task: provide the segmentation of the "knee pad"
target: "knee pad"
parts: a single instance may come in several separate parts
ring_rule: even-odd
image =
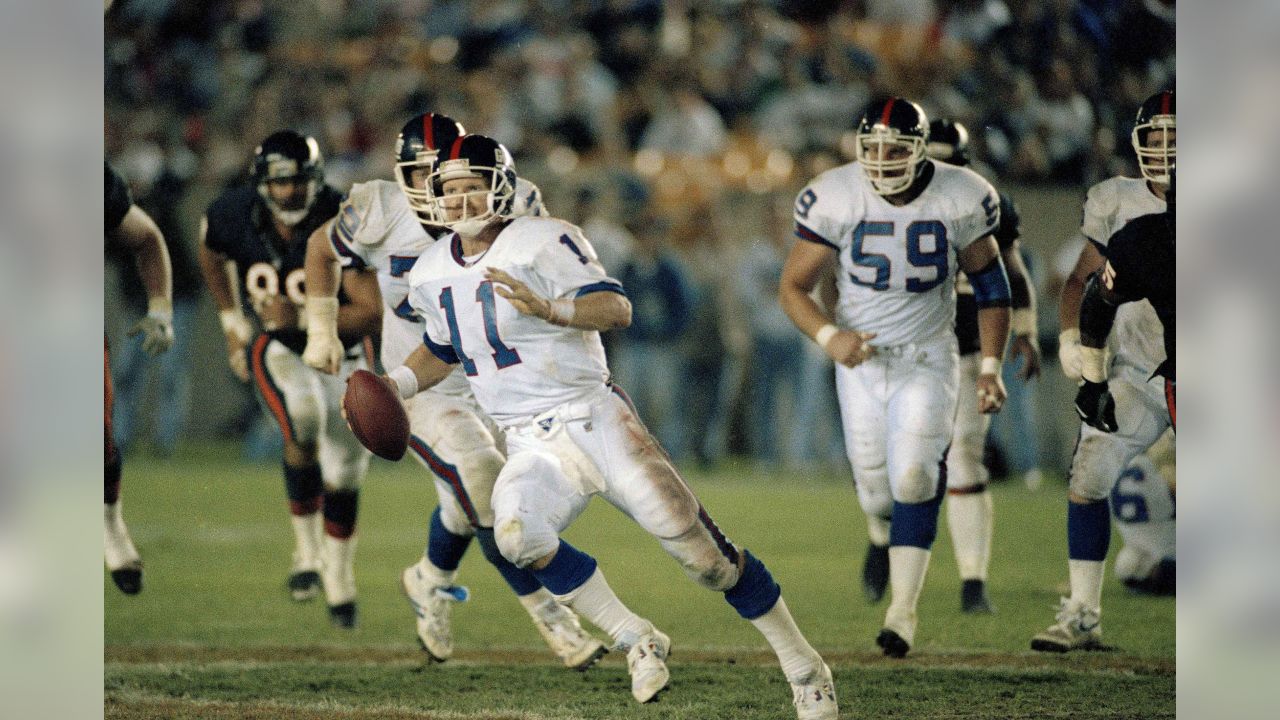
[[[542,585],[532,573],[526,569],[518,568],[503,556],[497,544],[493,528],[481,528],[475,530],[476,537],[481,547],[484,556],[498,571],[503,578],[518,596],[524,596],[541,589]]]
[[[982,450],[980,446],[975,453],[973,447],[967,447],[965,443],[958,443],[953,445],[947,456],[946,465],[947,478],[946,483],[947,488],[951,490],[970,490],[976,492],[984,488],[989,481],[989,473],[983,463]]]
[[[738,582],[737,550],[721,536],[724,548],[714,539],[709,531],[699,524],[680,537],[669,539],[658,539],[663,549],[675,559],[690,578],[707,589],[722,592],[729,590]]]
[[[743,570],[736,584],[725,593],[725,598],[744,619],[753,620],[765,614],[774,607],[780,597],[780,587],[774,580],[766,567],[748,551],[743,551],[745,559]]]
[[[439,504],[438,508],[441,522],[445,529],[456,535],[471,535],[477,527],[463,508],[451,489],[446,486],[442,481],[436,480],[436,486]]]
[[[910,504],[924,503],[934,499],[939,494],[938,471],[936,467],[932,469],[920,462],[912,462],[907,464],[897,481],[892,488],[893,500],[899,503]]]

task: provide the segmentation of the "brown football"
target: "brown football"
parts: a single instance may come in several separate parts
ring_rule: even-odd
[[[347,387],[343,400],[347,421],[357,439],[372,452],[382,458],[394,461],[400,460],[407,450],[410,431],[408,418],[403,404],[395,391],[383,378],[366,370],[355,370],[347,381]]]

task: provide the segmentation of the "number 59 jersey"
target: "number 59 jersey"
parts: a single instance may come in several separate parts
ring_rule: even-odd
[[[463,257],[461,240],[455,235],[426,250],[410,274],[410,302],[427,324],[423,341],[438,358],[461,366],[482,409],[502,427],[527,421],[562,404],[584,398],[605,386],[609,373],[599,333],[554,325],[542,319],[519,313],[511,303],[496,292],[495,283],[485,278],[486,268],[499,268],[527,285],[535,293],[547,299],[577,298],[597,291],[624,294],[621,284],[606,274],[593,249],[576,226],[557,219],[526,217],[514,219],[501,231],[489,249],[478,257]]]
[[[833,168],[814,179],[797,197],[795,212],[796,234],[800,239],[825,245],[837,251],[839,260],[836,320],[841,328],[876,333],[873,346],[889,346],[928,341],[953,331],[955,316],[955,285],[958,252],[997,228],[1000,218],[998,194],[984,178],[966,168],[928,161],[918,182],[926,184],[923,191],[910,202],[897,207],[876,193],[857,162]]]

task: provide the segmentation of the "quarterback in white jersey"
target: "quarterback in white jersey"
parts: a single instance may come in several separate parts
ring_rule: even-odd
[[[1157,441],[1171,426],[1162,378],[1154,374],[1164,357],[1162,325],[1149,301],[1125,303],[1118,309],[1110,342],[1114,358],[1110,371],[1110,391],[1114,398],[1118,430],[1111,434],[1083,423],[1071,468],[1067,526],[1071,597],[1063,599],[1055,624],[1032,638],[1032,649],[1057,652],[1101,646],[1100,606],[1103,576],[1110,535],[1107,497],[1130,462]],[[1080,307],[1086,281],[1103,267],[1110,237],[1136,217],[1165,212],[1171,170],[1176,160],[1176,117],[1173,91],[1164,91],[1151,96],[1139,109],[1132,139],[1143,178],[1113,177],[1089,189],[1081,231],[1088,241],[1064,287],[1060,307],[1060,357],[1063,370],[1071,379],[1081,380]]]
[[[473,536],[478,538],[484,553],[514,591],[553,650],[569,668],[585,669],[607,651],[601,643],[583,631],[573,614],[560,606],[527,570],[518,569],[500,555],[493,537],[492,488],[505,459],[501,432],[476,405],[467,381],[459,371],[420,397],[407,402],[413,455],[434,474],[439,504],[432,516],[427,546],[420,561],[402,572],[402,585],[415,612],[419,640],[432,658],[440,662],[452,656],[451,603],[467,598],[466,590],[455,585],[457,567]],[[400,366],[411,352],[422,344],[423,321],[409,305],[409,274],[419,256],[447,230],[424,223],[432,210],[410,182],[415,171],[423,182],[434,162],[435,144],[452,145],[464,132],[454,120],[434,113],[412,117],[400,133],[397,171],[404,183],[376,180],[355,185],[333,219],[311,237],[307,268],[309,327],[306,361],[321,370],[332,371],[335,330],[331,318],[336,289],[336,268],[367,268],[376,271],[384,307],[380,355],[385,366]],[[540,193],[530,182],[518,181],[523,213],[541,215]]]
[[[782,275],[780,302],[792,320],[836,361],[836,379],[846,442],[861,505],[874,535],[887,517],[891,600],[877,643],[888,656],[904,657],[914,641],[917,602],[926,572],[944,485],[941,469],[953,433],[959,380],[954,284],[957,269],[964,269],[977,299],[982,361],[976,384],[980,412],[997,412],[1006,397],[999,376],[1009,324],[1010,288],[993,234],[999,223],[999,198],[989,183],[970,170],[925,159],[929,123],[922,109],[908,100],[893,98],[873,104],[858,127],[858,161],[822,173],[799,194],[795,211],[796,233],[803,241],[794,245]],[[838,302],[830,319],[809,295],[814,287],[837,264]]]
[[[612,385],[598,331],[629,326],[632,309],[620,284],[607,275],[579,228],[554,218],[509,218],[514,172],[507,153],[490,138],[470,134],[442,155],[426,187],[439,195],[440,212],[456,234],[426,250],[411,273],[410,305],[426,320],[424,345],[387,376],[405,398],[444,379],[460,364],[483,410],[504,428],[509,458],[498,477],[493,497],[497,543],[505,558],[529,570],[560,600],[606,632],[627,654],[634,698],[647,703],[668,685],[670,639],[647,620],[630,611],[613,593],[594,559],[558,537],[598,494],[648,531],[698,584],[722,593],[739,614],[753,623],[773,645],[792,688],[798,718],[834,720],[838,713],[830,671],[796,627],[765,564],[727,540],[618,389]]]

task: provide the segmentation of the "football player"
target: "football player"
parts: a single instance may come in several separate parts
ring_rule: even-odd
[[[316,140],[289,129],[270,134],[255,151],[249,184],[226,191],[211,204],[201,224],[200,260],[203,274],[218,308],[232,370],[244,381],[252,380],[263,404],[280,425],[284,441],[284,479],[296,544],[286,588],[295,601],[310,600],[324,590],[332,622],[338,627],[353,628],[356,621],[356,590],[353,567],[359,483],[368,465],[369,454],[346,428],[339,412],[345,377],[368,364],[361,339],[379,329],[381,310],[375,274],[354,269],[347,273],[337,321],[341,337],[340,370],[336,376],[322,374],[305,365],[300,357],[307,339],[303,329],[304,263],[308,236],[337,212],[341,195],[324,182],[322,157]],[[260,334],[241,310],[245,295]]]
[[[905,657],[915,640],[918,601],[930,557],[944,485],[943,464],[954,433],[959,381],[958,341],[954,331],[956,270],[964,270],[975,295],[980,353],[974,391],[978,413],[997,413],[1006,397],[1000,376],[1010,319],[1011,290],[994,234],[1000,226],[999,194],[973,170],[928,159],[929,120],[914,102],[897,97],[872,103],[858,125],[856,161],[819,174],[798,196],[795,209],[796,242],[784,267],[779,297],[791,320],[836,362],[836,381],[847,448],[862,509],[867,516],[873,542],[888,540],[890,603],[877,643],[887,656]],[[837,263],[838,298],[832,319],[809,294]]]
[[[594,559],[558,537],[597,493],[654,536],[698,584],[723,593],[731,606],[765,635],[780,659],[799,718],[835,719],[838,711],[830,671],[797,628],[765,564],[727,540],[620,391],[611,384],[599,332],[628,326],[632,309],[620,284],[606,274],[589,242],[576,226],[552,218],[510,217],[516,179],[509,155],[492,139],[470,134],[441,154],[425,188],[453,235],[425,250],[410,275],[410,304],[427,323],[422,345],[387,375],[404,398],[443,381],[460,365],[480,406],[505,432],[508,456],[494,487],[495,540],[502,555],[517,566],[526,568],[562,602],[606,632],[627,655],[634,699],[647,703],[669,684],[670,638],[622,604],[610,588]]]
[[[1176,494],[1173,432],[1169,431],[1147,453],[1139,455],[1125,470],[1110,494],[1110,502],[1117,529],[1124,544],[1114,560],[1116,576],[1131,590],[1143,594],[1170,596],[1176,594]]]
[[[1114,312],[1114,358],[1108,364],[1099,348],[1087,351],[1082,347],[1082,299],[1087,284],[1105,265],[1109,241],[1122,227],[1146,214],[1163,224],[1167,195],[1176,158],[1176,121],[1174,92],[1165,90],[1152,96],[1139,108],[1131,140],[1139,162],[1142,178],[1113,177],[1090,188],[1085,205],[1082,232],[1088,240],[1063,290],[1060,309],[1060,358],[1064,373],[1083,384],[1076,404],[1085,403],[1082,416],[1096,421],[1082,424],[1071,469],[1067,525],[1071,596],[1062,600],[1055,624],[1032,638],[1032,649],[1057,652],[1101,647],[1100,607],[1105,558],[1109,548],[1110,520],[1107,498],[1129,462],[1152,445],[1171,424],[1172,403],[1166,410],[1165,383],[1156,373],[1166,359],[1159,317],[1148,300],[1125,303]],[[1100,380],[1109,378],[1106,396],[1114,397],[1114,409],[1106,416]],[[1095,342],[1104,343],[1111,331],[1110,324]],[[1173,335],[1172,325],[1165,325],[1166,341]],[[1086,358],[1091,374],[1084,377]],[[1171,244],[1167,261],[1172,265]]]
[[[955,430],[947,456],[947,505],[948,523],[961,579],[961,609],[967,613],[990,613],[995,611],[986,594],[986,580],[989,566],[994,523],[993,501],[987,490],[989,474],[983,462],[985,441],[991,422],[991,415],[979,413],[976,394],[967,390],[976,383],[980,363],[979,350],[978,309],[972,287],[963,273],[957,275],[956,333],[959,343],[961,379]],[[1040,371],[1040,356],[1037,334],[1035,290],[1031,283],[1020,252],[1020,220],[1013,199],[999,191],[1000,221],[993,235],[1000,249],[1011,291],[1011,354],[1023,358],[1019,376],[1024,380],[1036,377]],[[938,161],[966,167],[970,165],[969,134],[964,124],[948,119],[935,119],[930,124],[929,140],[926,149],[928,156]]]
[[[107,242],[121,244],[134,255],[140,277],[148,297],[148,314],[129,331],[130,336],[143,334],[143,350],[153,356],[165,351],[173,344],[172,278],[169,256],[161,232],[150,216],[133,203],[127,184],[109,163],[105,163],[105,212],[104,225]],[[142,588],[142,562],[124,522],[119,497],[123,458],[116,444],[112,427],[113,399],[109,348],[104,344],[104,486],[104,537],[106,565],[116,586],[127,595],[137,594]]]
[[[467,597],[465,589],[455,586],[457,569],[474,536],[478,538],[484,554],[511,587],[550,646],[568,667],[585,670],[607,651],[600,642],[583,631],[575,615],[557,602],[529,571],[515,567],[500,554],[494,538],[491,496],[495,479],[505,460],[500,431],[476,404],[465,377],[458,373],[405,405],[411,422],[411,451],[434,476],[439,503],[431,517],[424,557],[402,572],[402,587],[416,614],[417,634],[426,652],[437,662],[452,657],[451,604]],[[308,343],[302,359],[313,367],[329,373],[337,371],[342,347],[336,327],[340,267],[375,271],[385,305],[381,333],[381,359],[386,366],[397,367],[421,344],[424,322],[409,304],[409,273],[420,254],[448,232],[436,219],[436,207],[427,198],[425,183],[441,148],[451,148],[465,130],[455,120],[440,114],[427,113],[413,117],[402,127],[396,146],[396,182],[377,180],[355,185],[341,205],[338,216],[315,231],[309,241],[307,271]],[[537,187],[519,180],[516,194],[522,202],[517,214],[541,215],[542,205]]]

